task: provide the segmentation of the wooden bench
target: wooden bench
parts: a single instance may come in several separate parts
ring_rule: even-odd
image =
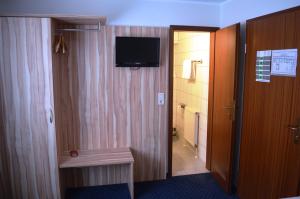
[[[71,157],[69,153],[70,152],[66,152],[60,157],[59,168],[78,168],[98,166],[112,165],[127,164],[129,165],[129,173],[128,186],[130,191],[131,197],[132,199],[134,196],[134,188],[133,169],[134,159],[131,152],[129,148],[110,148],[112,149],[96,150],[81,150],[79,151],[79,155],[76,157]]]

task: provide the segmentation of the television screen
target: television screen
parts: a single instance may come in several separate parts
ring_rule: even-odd
[[[160,38],[144,37],[116,37],[116,66],[119,67],[159,67],[160,44]]]

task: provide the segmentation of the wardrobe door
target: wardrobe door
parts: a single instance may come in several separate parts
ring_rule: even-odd
[[[51,20],[46,18],[1,17],[0,20],[0,122],[0,186],[1,198],[8,199],[40,199],[49,198],[53,199],[60,198],[58,176],[56,144],[55,128],[53,110],[53,93],[52,70],[51,45]]]

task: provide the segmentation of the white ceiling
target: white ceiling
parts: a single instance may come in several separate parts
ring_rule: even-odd
[[[228,0],[174,0],[177,1],[184,1],[182,2],[188,1],[192,2],[207,3],[222,3]]]
[[[221,4],[227,1],[230,1],[228,0],[147,0],[149,1],[153,1],[168,2],[184,2],[189,3],[187,2],[192,3],[190,2],[194,3],[198,3],[213,4]]]

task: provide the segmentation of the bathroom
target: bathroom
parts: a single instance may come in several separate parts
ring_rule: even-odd
[[[172,150],[172,176],[184,175],[209,172],[206,168],[207,134],[208,97],[209,79],[210,51],[210,32],[198,31],[174,31],[173,40],[173,117],[172,115],[173,123]]]

